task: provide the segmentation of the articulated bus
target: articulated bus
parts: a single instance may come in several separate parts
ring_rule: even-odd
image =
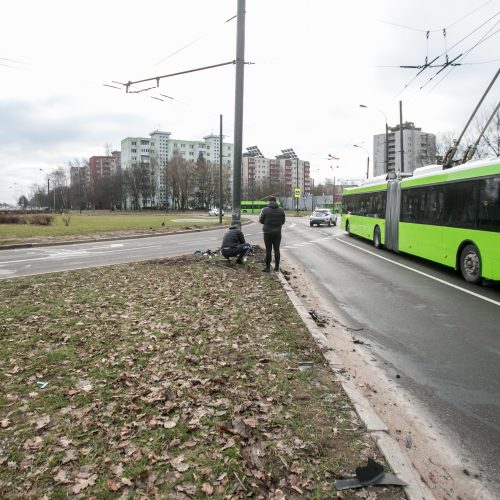
[[[268,205],[268,201],[255,200],[253,201],[241,201],[241,206],[240,204],[241,212],[242,213],[259,213],[260,215],[261,210]]]
[[[500,158],[472,161],[444,170],[442,165],[434,165],[418,168],[409,176],[392,179],[376,178],[358,187],[345,189],[343,195],[342,226],[350,235],[354,234],[372,240],[376,248],[384,246],[388,249],[413,255],[460,270],[465,280],[472,283],[480,283],[482,279],[500,280]]]

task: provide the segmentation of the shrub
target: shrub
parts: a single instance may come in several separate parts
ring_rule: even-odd
[[[70,214],[68,213],[64,213],[62,216],[62,220],[64,224],[66,227],[69,226],[71,218]]]
[[[50,214],[0,214],[0,224],[24,224],[39,225],[43,225],[47,226],[53,224],[54,216]]]

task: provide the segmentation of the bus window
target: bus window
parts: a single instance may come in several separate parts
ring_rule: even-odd
[[[500,232],[500,177],[494,177],[496,178],[483,179],[479,181],[479,193],[478,216],[478,229]]]
[[[473,181],[446,184],[445,189],[444,224],[451,227],[475,228],[476,220],[477,183]]]

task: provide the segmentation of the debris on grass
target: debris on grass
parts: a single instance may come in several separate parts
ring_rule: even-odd
[[[74,497],[215,498],[330,498],[336,495],[332,482],[368,458],[383,459],[354,412],[350,402],[277,280],[261,276],[259,252],[236,270],[216,263],[218,259],[201,259],[191,256],[1,281],[0,326],[1,337],[0,452],[0,497]],[[397,487],[376,491],[379,499],[401,499],[405,497]],[[33,384],[49,380],[43,391],[32,392]],[[296,369],[304,361],[310,366],[302,372]]]

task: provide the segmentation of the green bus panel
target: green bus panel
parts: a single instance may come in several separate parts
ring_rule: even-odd
[[[380,226],[381,242],[383,245],[385,241],[385,219],[373,217],[360,216],[349,214],[342,214],[341,219],[341,225],[342,229],[346,230],[346,224],[349,220],[350,229],[350,233],[367,239],[373,241],[374,230],[376,226]]]
[[[459,257],[459,253],[467,243],[472,243],[477,246],[481,255],[482,267],[482,276],[487,279],[500,280],[500,232],[480,231],[476,230],[399,222],[399,251],[427,259],[456,269]]]

